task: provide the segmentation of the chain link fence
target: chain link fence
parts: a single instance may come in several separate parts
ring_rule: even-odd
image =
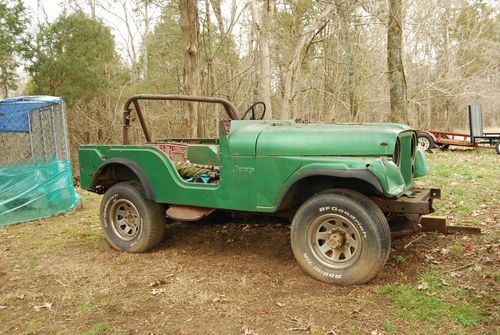
[[[36,96],[34,97],[23,97],[0,100],[0,226],[17,223],[50,216],[67,211],[75,207],[78,201],[78,197],[73,186],[72,170],[68,147],[67,130],[62,98],[52,97]]]
[[[0,102],[0,167],[35,164],[41,162],[46,162],[50,160],[65,160],[69,159],[69,152],[67,138],[67,130],[64,109],[64,104],[60,101],[48,102],[30,101],[7,101]]]

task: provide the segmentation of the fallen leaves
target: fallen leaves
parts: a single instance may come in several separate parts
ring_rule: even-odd
[[[441,282],[442,285],[445,286],[450,286],[452,285],[445,280],[446,279],[442,279]]]
[[[156,287],[161,285],[166,284],[166,280],[162,279],[160,279],[150,283],[149,286],[150,287]]]
[[[422,282],[422,283],[418,285],[417,289],[420,290],[426,290],[430,287],[429,286],[428,282],[424,282],[426,281]]]
[[[211,300],[213,304],[214,303],[218,303],[227,302],[228,300],[225,295],[221,294],[222,295],[219,295],[215,297]]]
[[[52,303],[47,302],[40,305],[34,305],[33,307],[36,312],[40,311],[44,309],[46,309],[50,310],[52,308],[53,304],[54,303]]]
[[[473,253],[474,253],[475,250],[473,246],[469,245],[468,245],[464,248],[464,252],[468,254]]]
[[[149,292],[154,296],[156,296],[162,294],[166,292],[166,288],[154,288]]]

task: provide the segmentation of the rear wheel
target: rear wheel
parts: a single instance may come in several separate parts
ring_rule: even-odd
[[[113,185],[105,194],[102,200],[100,214],[101,220],[101,224],[106,234],[106,239],[112,247],[120,251],[131,252],[144,252],[151,249],[159,244],[165,233],[165,226],[166,220],[163,206],[150,200],[146,197],[143,189],[139,183],[133,182],[123,182]]]
[[[418,141],[418,145],[424,150],[427,151],[431,149],[435,148],[435,144],[431,136],[427,134],[423,133],[419,133],[417,136]]]
[[[343,189],[338,189],[320,193],[306,201],[298,210],[293,220],[291,228],[291,241],[293,252],[299,264],[306,273],[323,282],[343,285],[360,284],[365,283],[374,278],[386,262],[390,252],[391,239],[389,226],[385,217],[379,207],[368,198],[360,193]]]
[[[497,141],[495,145],[495,147],[496,153],[500,155],[500,141]]]

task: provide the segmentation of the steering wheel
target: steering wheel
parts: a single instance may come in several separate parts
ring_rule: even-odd
[[[245,120],[250,113],[251,111],[251,116],[247,119],[250,120],[262,120],[264,117],[266,110],[266,106],[264,102],[260,101],[253,103],[246,111],[241,119],[241,120]],[[261,108],[261,115],[256,115],[256,110]],[[258,106],[263,106],[258,108],[257,108]]]

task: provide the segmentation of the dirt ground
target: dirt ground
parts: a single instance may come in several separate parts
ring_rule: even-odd
[[[0,334],[303,334],[387,334],[391,333],[438,334],[499,334],[500,228],[499,224],[500,160],[492,151],[436,151],[428,157],[434,173],[420,181],[420,185],[442,187],[443,199],[436,202],[437,214],[446,215],[450,223],[482,227],[482,235],[421,233],[393,240],[391,257],[378,278],[363,286],[339,287],[321,283],[304,274],[295,261],[289,243],[289,224],[269,217],[256,217],[236,220],[230,216],[217,216],[202,222],[176,223],[168,226],[166,237],[158,248],[146,254],[127,254],[111,250],[103,241],[98,219],[99,197],[82,191],[85,206],[75,212],[52,218],[0,228]]]

